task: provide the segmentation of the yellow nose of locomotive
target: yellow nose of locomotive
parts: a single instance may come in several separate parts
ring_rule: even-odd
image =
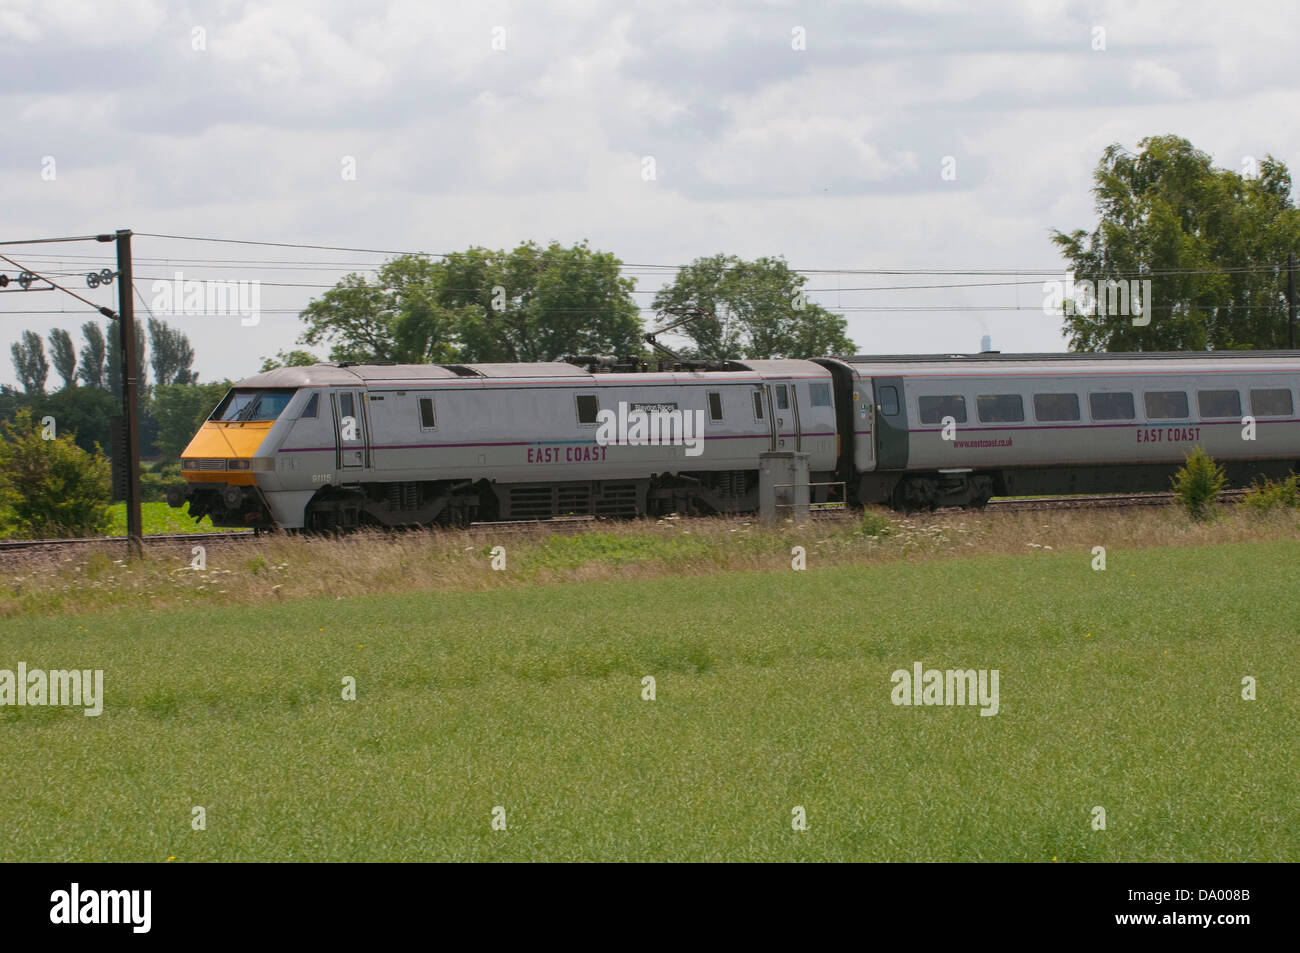
[[[182,454],[182,470],[185,480],[190,483],[218,482],[233,485],[251,485],[255,483],[253,457],[273,425],[273,421],[232,423],[208,421],[204,423]]]

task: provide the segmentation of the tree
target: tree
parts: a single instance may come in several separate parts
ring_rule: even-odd
[[[192,369],[194,350],[185,334],[168,326],[164,321],[150,316],[148,322],[150,345],[150,361],[153,368],[155,385],[186,384],[192,383],[198,378]]]
[[[29,395],[43,395],[50,367],[45,355],[43,343],[39,335],[32,331],[24,331],[20,341],[11,345],[12,360],[16,375],[25,392]]]
[[[122,394],[123,380],[120,326],[115,323],[110,326],[107,338],[107,373],[106,377],[108,388],[112,394]],[[143,395],[146,391],[147,367],[144,362],[145,347],[143,330],[137,323],[135,327],[136,347],[136,362],[139,374],[138,385],[138,394]]]
[[[50,416],[54,418],[58,433],[72,433],[76,444],[88,452],[94,452],[97,448],[110,449],[112,442],[111,419],[122,413],[120,397],[100,388],[90,387],[67,387],[38,399],[33,404],[33,413],[39,417]],[[142,420],[142,435],[147,431],[147,422]]]
[[[565,355],[601,353],[619,355],[639,354],[642,350],[640,312],[631,294],[635,281],[620,275],[620,261],[612,254],[593,251],[585,241],[567,249],[554,241],[544,249],[529,241],[508,253],[477,248],[447,256],[441,264],[445,278],[439,290],[438,302],[463,314],[460,331],[463,362],[526,362],[555,360]]]
[[[295,349],[288,352],[280,351],[273,357],[264,358],[259,372],[265,372],[282,367],[294,367],[311,366],[321,362],[321,359],[308,351]]]
[[[638,309],[631,296],[632,280],[621,277],[617,257],[591,250],[584,241],[568,249],[554,242],[544,249],[529,241],[508,252],[475,247],[435,262],[423,256],[400,256],[382,266],[374,282],[353,273],[308,306],[301,316],[308,326],[300,341],[307,345],[329,344],[331,360],[388,361],[407,363],[544,361],[575,353],[635,353],[641,351]]]
[[[30,407],[32,403],[32,398],[16,388],[7,384],[0,384],[0,420],[12,419],[19,410],[25,407]]]
[[[33,419],[30,409],[22,409],[12,422],[0,422],[0,505],[20,535],[31,537],[85,536],[102,534],[107,529],[110,492],[110,469],[108,461],[99,453],[88,453],[76,445],[71,434],[64,432],[49,439],[45,427]]]
[[[807,357],[852,353],[855,346],[845,333],[846,319],[806,300],[803,290],[807,278],[791,270],[783,258],[763,257],[750,262],[722,255],[700,258],[680,270],[672,284],[658,292],[652,304],[664,322],[695,315],[673,331],[692,340],[691,355],[711,360]]]
[[[75,387],[77,362],[75,349],[71,337],[66,330],[56,328],[51,330],[48,336],[50,344],[51,356],[55,368],[63,379],[65,389]]]
[[[106,386],[105,368],[106,358],[106,343],[103,331],[98,322],[90,321],[81,326],[85,343],[81,352],[81,362],[77,373],[82,382],[90,387],[102,388]]]
[[[453,360],[455,355],[456,319],[434,305],[435,287],[439,280],[438,266],[422,256],[401,256],[382,265],[374,282],[355,274],[346,275],[336,286],[308,305],[301,316],[308,326],[300,340],[307,345],[329,344],[332,361],[383,361],[405,363],[420,363]]]
[[[168,460],[178,460],[184,449],[230,388],[231,382],[227,380],[213,383],[186,385],[155,385],[150,407],[157,424],[157,447],[161,456]]]
[[[1274,348],[1286,346],[1287,334],[1284,298],[1286,253],[1300,247],[1300,213],[1291,200],[1291,177],[1285,165],[1267,155],[1260,163],[1257,177],[1213,167],[1211,157],[1175,135],[1142,139],[1136,156],[1114,143],[1105,150],[1094,174],[1096,207],[1100,220],[1094,231],[1052,232],[1052,241],[1062,252],[1077,280],[1097,283],[1150,280],[1150,296],[1136,326],[1133,315],[1080,300],[1083,310],[1063,306],[1063,317],[1074,351],[1182,350]]]

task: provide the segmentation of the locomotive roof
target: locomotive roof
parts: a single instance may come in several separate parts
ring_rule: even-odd
[[[495,379],[508,378],[584,378],[606,380],[624,375],[607,372],[594,373],[574,364],[559,362],[464,364],[355,364],[343,362],[280,368],[254,375],[238,382],[240,387],[266,387],[270,388],[364,384],[372,381],[435,380],[462,378]],[[781,359],[731,362],[736,372],[751,371],[770,376],[825,374],[824,369],[810,361]]]

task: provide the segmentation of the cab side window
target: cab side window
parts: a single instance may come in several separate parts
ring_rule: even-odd
[[[436,420],[434,400],[432,397],[420,397],[418,401],[421,425],[421,429],[425,431],[436,429]]]
[[[578,424],[584,426],[596,426],[599,408],[597,395],[592,394],[577,395],[575,399],[577,412]]]
[[[708,392],[708,400],[710,420],[714,422],[723,420],[723,412],[720,392]]]

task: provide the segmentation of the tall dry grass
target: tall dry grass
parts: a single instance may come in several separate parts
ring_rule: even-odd
[[[272,535],[249,541],[208,545],[205,569],[192,568],[191,548],[153,543],[142,559],[129,561],[109,553],[7,554],[0,596],[0,616],[106,611],[126,607],[162,608],[185,605],[253,605],[289,599],[353,596],[421,590],[481,590],[520,585],[740,571],[790,571],[793,546],[805,548],[808,568],[994,554],[1125,549],[1300,538],[1300,513],[1287,509],[1261,518],[1243,509],[1226,510],[1210,522],[1195,522],[1171,507],[1138,507],[1119,509],[1029,510],[941,513],[906,517],[881,511],[771,526],[735,519],[669,519],[594,523],[570,533],[486,528],[395,533],[362,532],[340,539]],[[504,547],[506,569],[492,570],[492,549]]]

